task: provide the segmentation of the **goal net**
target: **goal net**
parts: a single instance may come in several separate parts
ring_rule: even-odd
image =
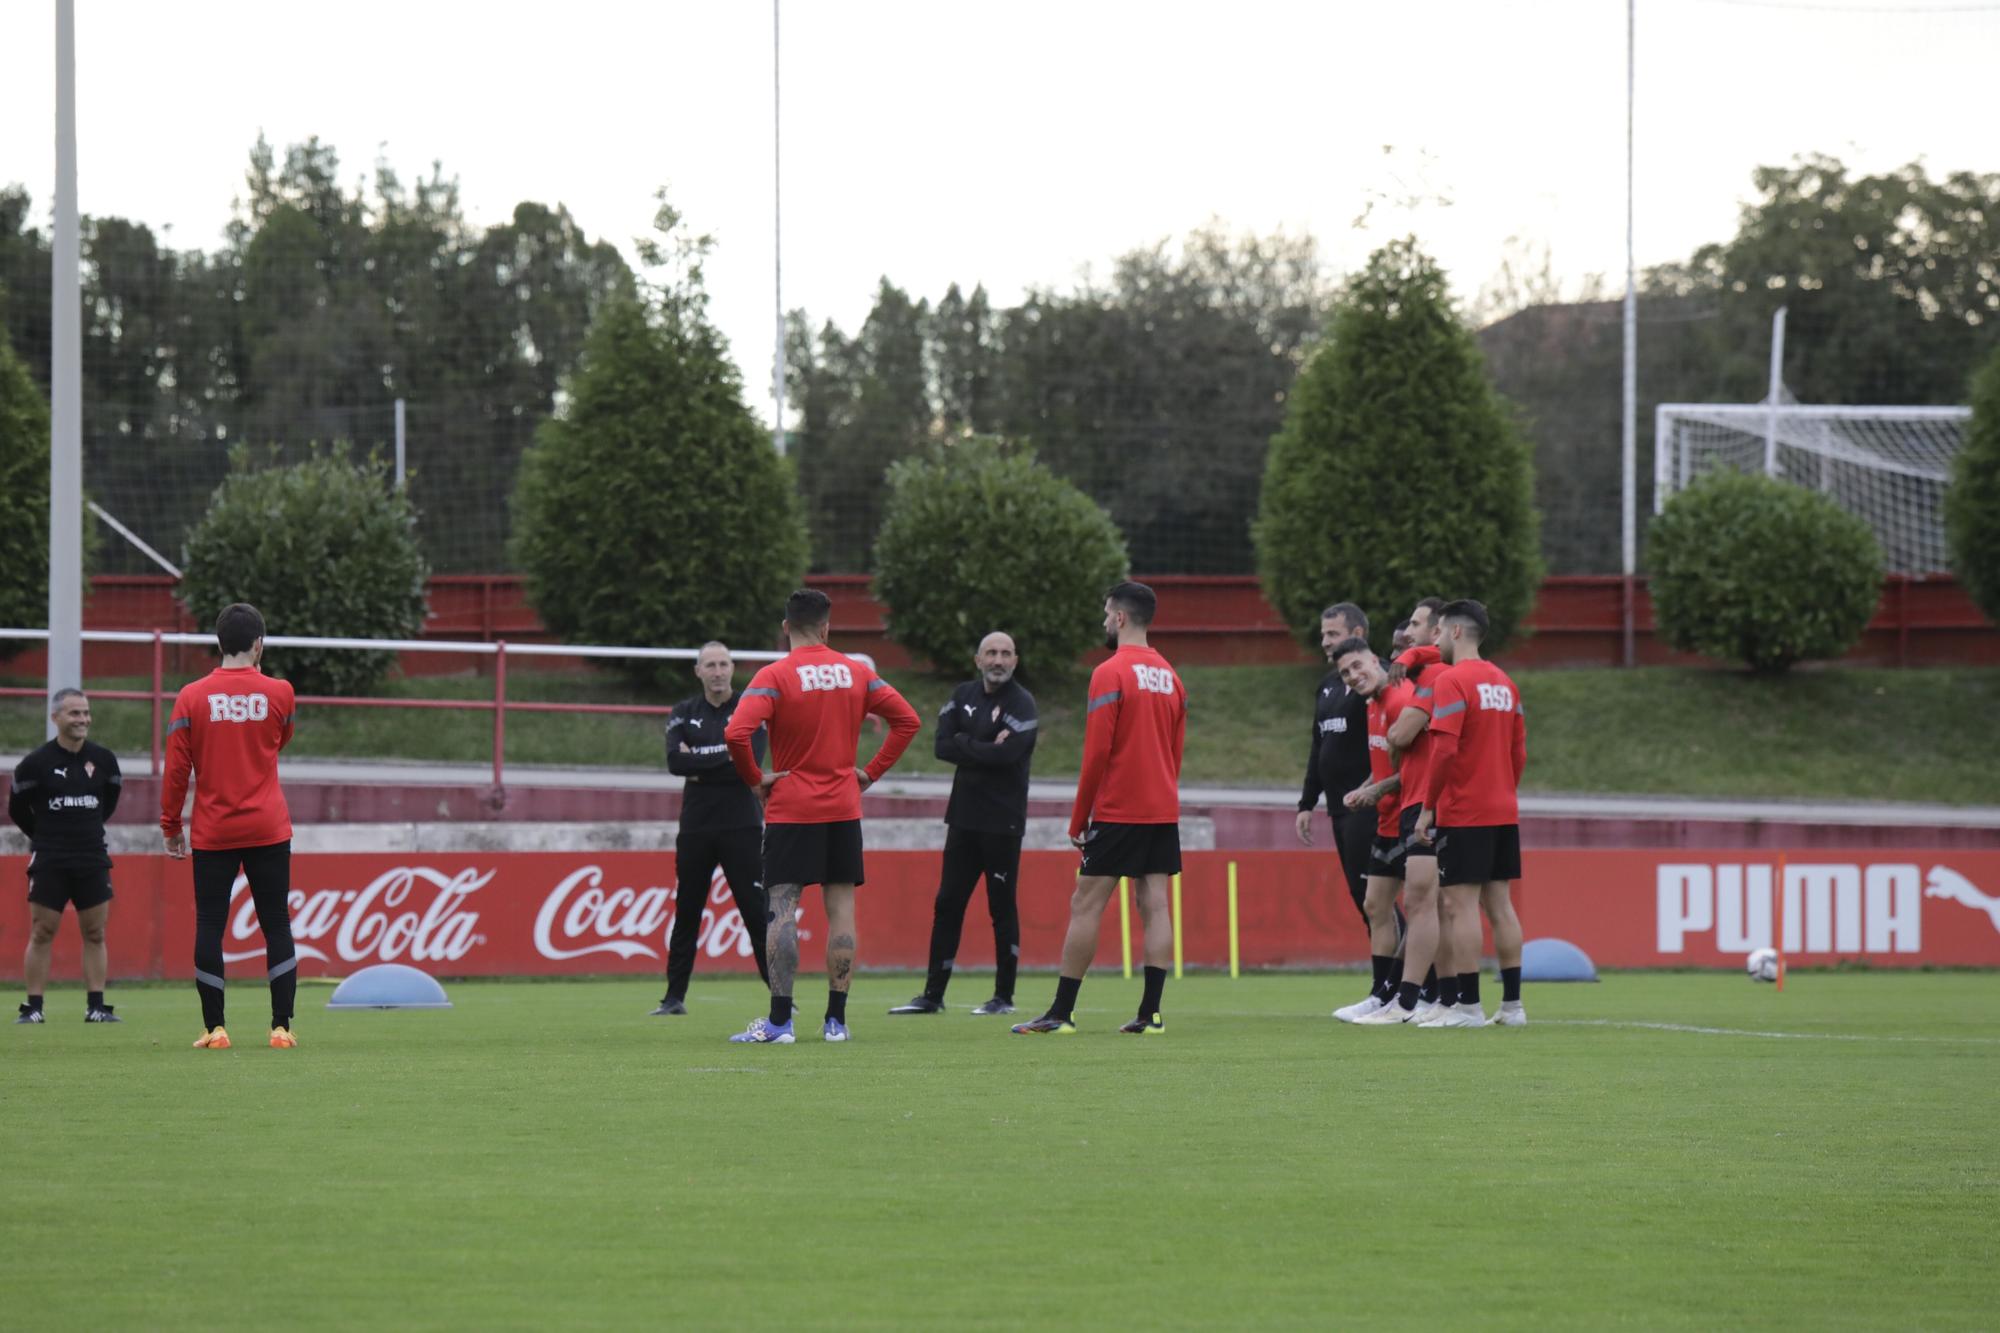
[[[1656,411],[1654,512],[1699,477],[1719,469],[1759,472],[1824,492],[1871,524],[1883,548],[1886,572],[1925,573],[1948,569],[1943,520],[1943,497],[1954,456],[1962,446],[1972,417],[1969,407],[1808,406],[1781,402],[1775,405],[1661,404]]]

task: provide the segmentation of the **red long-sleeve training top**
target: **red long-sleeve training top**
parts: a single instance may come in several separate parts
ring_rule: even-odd
[[[270,845],[286,841],[293,835],[288,809],[278,778],[276,757],[293,736],[295,697],[291,683],[265,675],[255,667],[220,668],[180,689],[168,725],[160,826],[167,837],[178,835],[191,774],[196,788],[190,843],[198,850],[219,850]]]
[[[855,763],[861,722],[866,713],[885,717],[891,731],[864,770],[873,784],[895,764],[920,728],[920,718],[900,694],[866,666],[824,645],[809,645],[758,671],[742,696],[724,733],[734,767],[753,790],[764,778],[749,742],[759,724],[768,724],[771,770],[787,774],[773,785],[764,809],[767,823],[792,824],[830,823],[861,818],[861,803]]]

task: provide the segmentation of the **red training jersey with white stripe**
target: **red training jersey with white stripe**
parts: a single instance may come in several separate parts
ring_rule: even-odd
[[[1397,771],[1390,759],[1387,733],[1401,713],[1413,702],[1414,687],[1405,681],[1386,685],[1367,703],[1366,712],[1371,784],[1384,781]],[[1394,838],[1399,834],[1399,816],[1405,793],[1401,787],[1382,796],[1376,807],[1378,817],[1376,831],[1379,836]]]
[[[724,732],[731,759],[745,783],[755,790],[763,777],[750,743],[758,726],[768,724],[771,771],[786,773],[772,787],[764,810],[767,823],[806,824],[839,822],[861,818],[861,791],[856,775],[856,753],[863,716],[872,713],[886,718],[890,732],[864,770],[872,783],[879,780],[901,756],[921,726],[917,714],[899,694],[868,667],[824,645],[808,645],[759,670],[743,693]]]
[[[1430,726],[1440,748],[1428,789],[1438,826],[1455,828],[1516,824],[1519,820],[1517,789],[1525,764],[1525,718],[1518,690],[1504,671],[1482,658],[1457,663],[1436,677]]]
[[[293,737],[296,694],[289,682],[267,676],[255,667],[220,668],[180,689],[168,725],[160,825],[167,837],[179,834],[190,775],[196,788],[190,843],[198,850],[220,850],[271,845],[289,840],[293,829],[277,772],[277,756]]]
[[[1149,647],[1125,645],[1093,671],[1088,690],[1084,753],[1070,827],[1071,838],[1080,837],[1089,823],[1165,824],[1179,822],[1178,788],[1186,726],[1186,697],[1183,685],[1165,658]]]

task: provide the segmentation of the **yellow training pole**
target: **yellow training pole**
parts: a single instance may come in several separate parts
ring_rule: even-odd
[[[1228,865],[1228,890],[1227,894],[1229,961],[1229,971],[1232,979],[1238,978],[1240,971],[1239,927],[1238,906],[1238,864],[1232,860]]]
[[[1128,980],[1132,977],[1132,964],[1129,887],[1126,878],[1120,878],[1118,886],[1121,927],[1121,936],[1124,978]]]
[[[1183,952],[1183,940],[1181,910],[1181,874],[1175,873],[1171,881],[1171,905],[1173,932],[1174,977],[1178,980],[1182,978]]]

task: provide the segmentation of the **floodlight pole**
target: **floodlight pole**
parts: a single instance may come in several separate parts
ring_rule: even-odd
[[[781,163],[780,70],[780,0],[773,0],[773,143],[774,177],[773,215],[774,235],[774,355],[773,386],[774,400],[773,443],[780,457],[786,453],[784,422],[786,406],[786,368],[784,315],[782,291]]]
[[[1621,445],[1621,502],[1623,597],[1623,663],[1628,668],[1636,665],[1636,532],[1637,308],[1634,235],[1634,108],[1636,0],[1627,0],[1628,22],[1626,245],[1627,253],[1627,281],[1623,313],[1623,391]]]
[[[1779,472],[1778,451],[1778,430],[1787,307],[1781,306],[1773,316],[1767,400],[1767,413],[1764,466],[1767,477],[1776,478]]]
[[[82,600],[81,372],[80,237],[77,184],[74,0],[56,0],[56,171],[52,250],[51,307],[51,455],[50,459],[47,671],[49,696],[62,688],[82,686],[81,604]],[[56,731],[51,717],[46,734],[52,739]]]

